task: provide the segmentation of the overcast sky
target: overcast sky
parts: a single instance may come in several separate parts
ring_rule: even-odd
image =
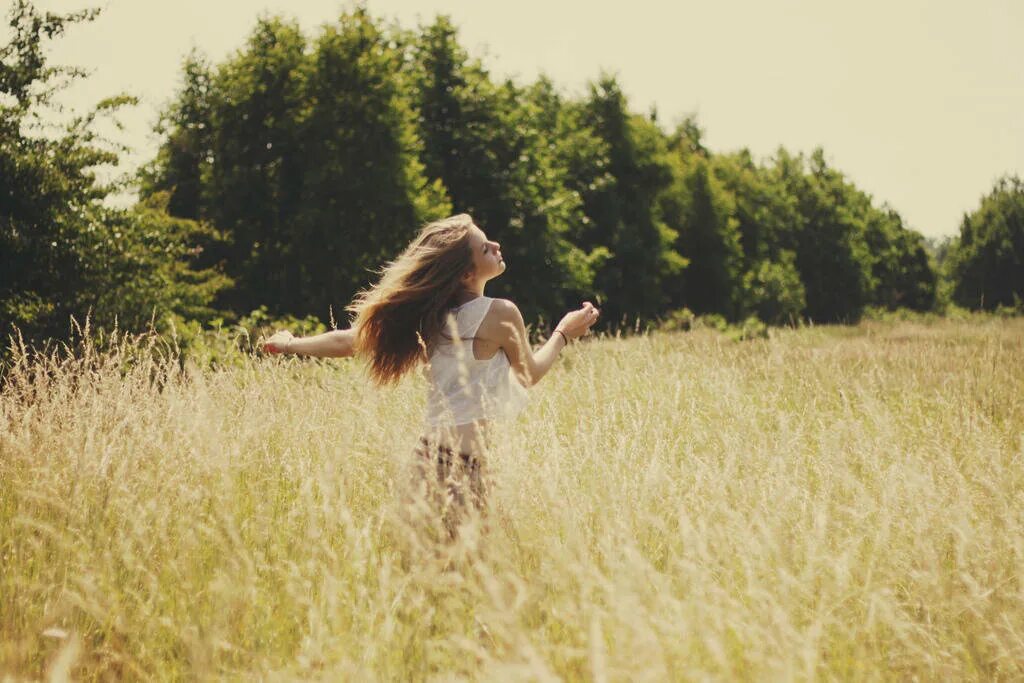
[[[567,92],[579,94],[603,69],[617,74],[633,110],[644,112],[656,105],[660,120],[668,125],[695,111],[711,150],[721,152],[747,147],[759,160],[773,154],[780,144],[795,153],[823,145],[828,160],[862,189],[899,210],[909,226],[931,237],[956,233],[963,213],[974,210],[999,176],[1024,170],[1024,0],[705,0],[701,2],[638,0],[628,2],[533,0],[369,0],[370,12],[412,28],[439,13],[449,14],[460,29],[462,43],[498,77],[513,76],[523,82],[545,72]],[[49,51],[54,62],[84,66],[94,74],[65,95],[62,101],[82,111],[104,97],[124,91],[140,96],[142,105],[119,117],[127,129],[118,138],[134,148],[128,166],[153,157],[158,140],[150,132],[158,112],[179,86],[181,60],[194,45],[218,62],[240,47],[261,13],[279,13],[297,19],[309,34],[349,6],[334,0],[36,0],[37,7],[62,12],[97,5],[105,8],[94,24],[75,27]]]

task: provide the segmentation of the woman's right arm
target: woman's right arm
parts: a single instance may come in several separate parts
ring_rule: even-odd
[[[289,332],[285,330],[279,331],[269,338],[263,341],[262,349],[270,353],[280,353],[311,356],[316,357],[350,357],[354,355],[356,333],[354,327],[344,330],[335,330],[308,337],[295,337]]]
[[[567,341],[584,335],[598,319],[599,311],[589,302],[585,302],[581,308],[565,315],[556,327],[550,338],[538,350],[532,350],[529,344],[523,318],[517,306],[509,300],[497,299],[492,306],[497,309],[497,314],[500,332],[498,343],[506,355],[520,383],[527,387],[534,385],[547,373]]]

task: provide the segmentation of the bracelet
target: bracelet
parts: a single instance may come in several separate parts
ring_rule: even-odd
[[[289,338],[287,342],[286,343],[284,350],[284,354],[288,354],[290,349],[290,345],[292,342],[294,338]]]
[[[559,334],[563,337],[564,343],[563,348],[568,345],[569,341],[566,335],[561,330],[556,328],[554,332]]]

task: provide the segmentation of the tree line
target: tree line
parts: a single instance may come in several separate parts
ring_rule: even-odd
[[[117,162],[120,151],[97,136],[95,122],[133,100],[111,97],[55,134],[40,122],[54,92],[78,71],[46,64],[44,44],[77,22],[94,20],[95,9],[64,15],[38,12],[27,0],[17,0],[9,14],[13,37],[0,54],[0,319],[5,337],[15,327],[34,339],[65,335],[68,316],[90,314],[97,325],[137,328],[173,316],[191,320],[232,319],[264,306],[270,316],[327,316],[341,311],[427,220],[466,211],[501,245],[510,268],[488,293],[515,299],[529,320],[547,321],[584,298],[600,300],[610,326],[655,321],[681,309],[738,320],[754,316],[770,324],[856,321],[868,307],[936,310],[949,300],[973,308],[1020,305],[1024,290],[1024,186],[1016,176],[1002,177],[974,213],[964,217],[959,236],[933,254],[922,236],[827,163],[822,148],[796,155],[781,147],[768,160],[755,160],[748,150],[715,154],[704,143],[704,131],[692,115],[666,127],[654,112],[634,113],[614,76],[603,74],[579,97],[568,97],[543,76],[528,84],[494,78],[460,43],[457,30],[446,16],[411,31],[384,23],[359,6],[307,37],[292,19],[260,18],[243,46],[218,65],[194,51],[184,62],[180,85],[158,123],[159,153],[129,183],[140,191],[132,208],[113,209],[102,199],[121,188],[97,181],[96,167]]]

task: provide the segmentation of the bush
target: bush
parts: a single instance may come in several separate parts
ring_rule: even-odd
[[[696,318],[695,314],[688,308],[685,307],[677,310],[670,311],[666,317],[660,322],[659,329],[663,331],[689,331],[694,325]]]
[[[806,306],[806,293],[795,264],[795,257],[792,252],[782,251],[778,262],[762,261],[744,276],[744,286],[750,306],[759,319],[774,325],[787,324],[799,319]]]
[[[889,309],[883,306],[870,306],[865,308],[863,315],[864,320],[880,322],[914,322],[931,324],[940,321],[943,316],[936,312],[932,311],[927,311],[923,312],[907,308],[903,308]]]
[[[720,332],[727,332],[730,326],[727,320],[723,315],[715,313],[710,313],[696,318],[694,322],[693,329],[711,329]]]
[[[741,341],[755,339],[766,339],[769,337],[768,326],[762,321],[755,316],[750,316],[745,319],[741,325],[736,326],[732,326],[728,333],[730,337],[737,341]]]
[[[183,356],[201,366],[236,365],[242,356],[256,352],[256,343],[262,336],[269,336],[276,330],[287,329],[297,336],[308,336],[326,332],[328,327],[314,315],[300,318],[288,315],[276,318],[270,316],[264,305],[233,323],[226,324],[222,318],[213,319],[205,326],[198,321],[185,319],[179,316],[173,316],[168,320],[169,336],[175,347],[179,349]]]

